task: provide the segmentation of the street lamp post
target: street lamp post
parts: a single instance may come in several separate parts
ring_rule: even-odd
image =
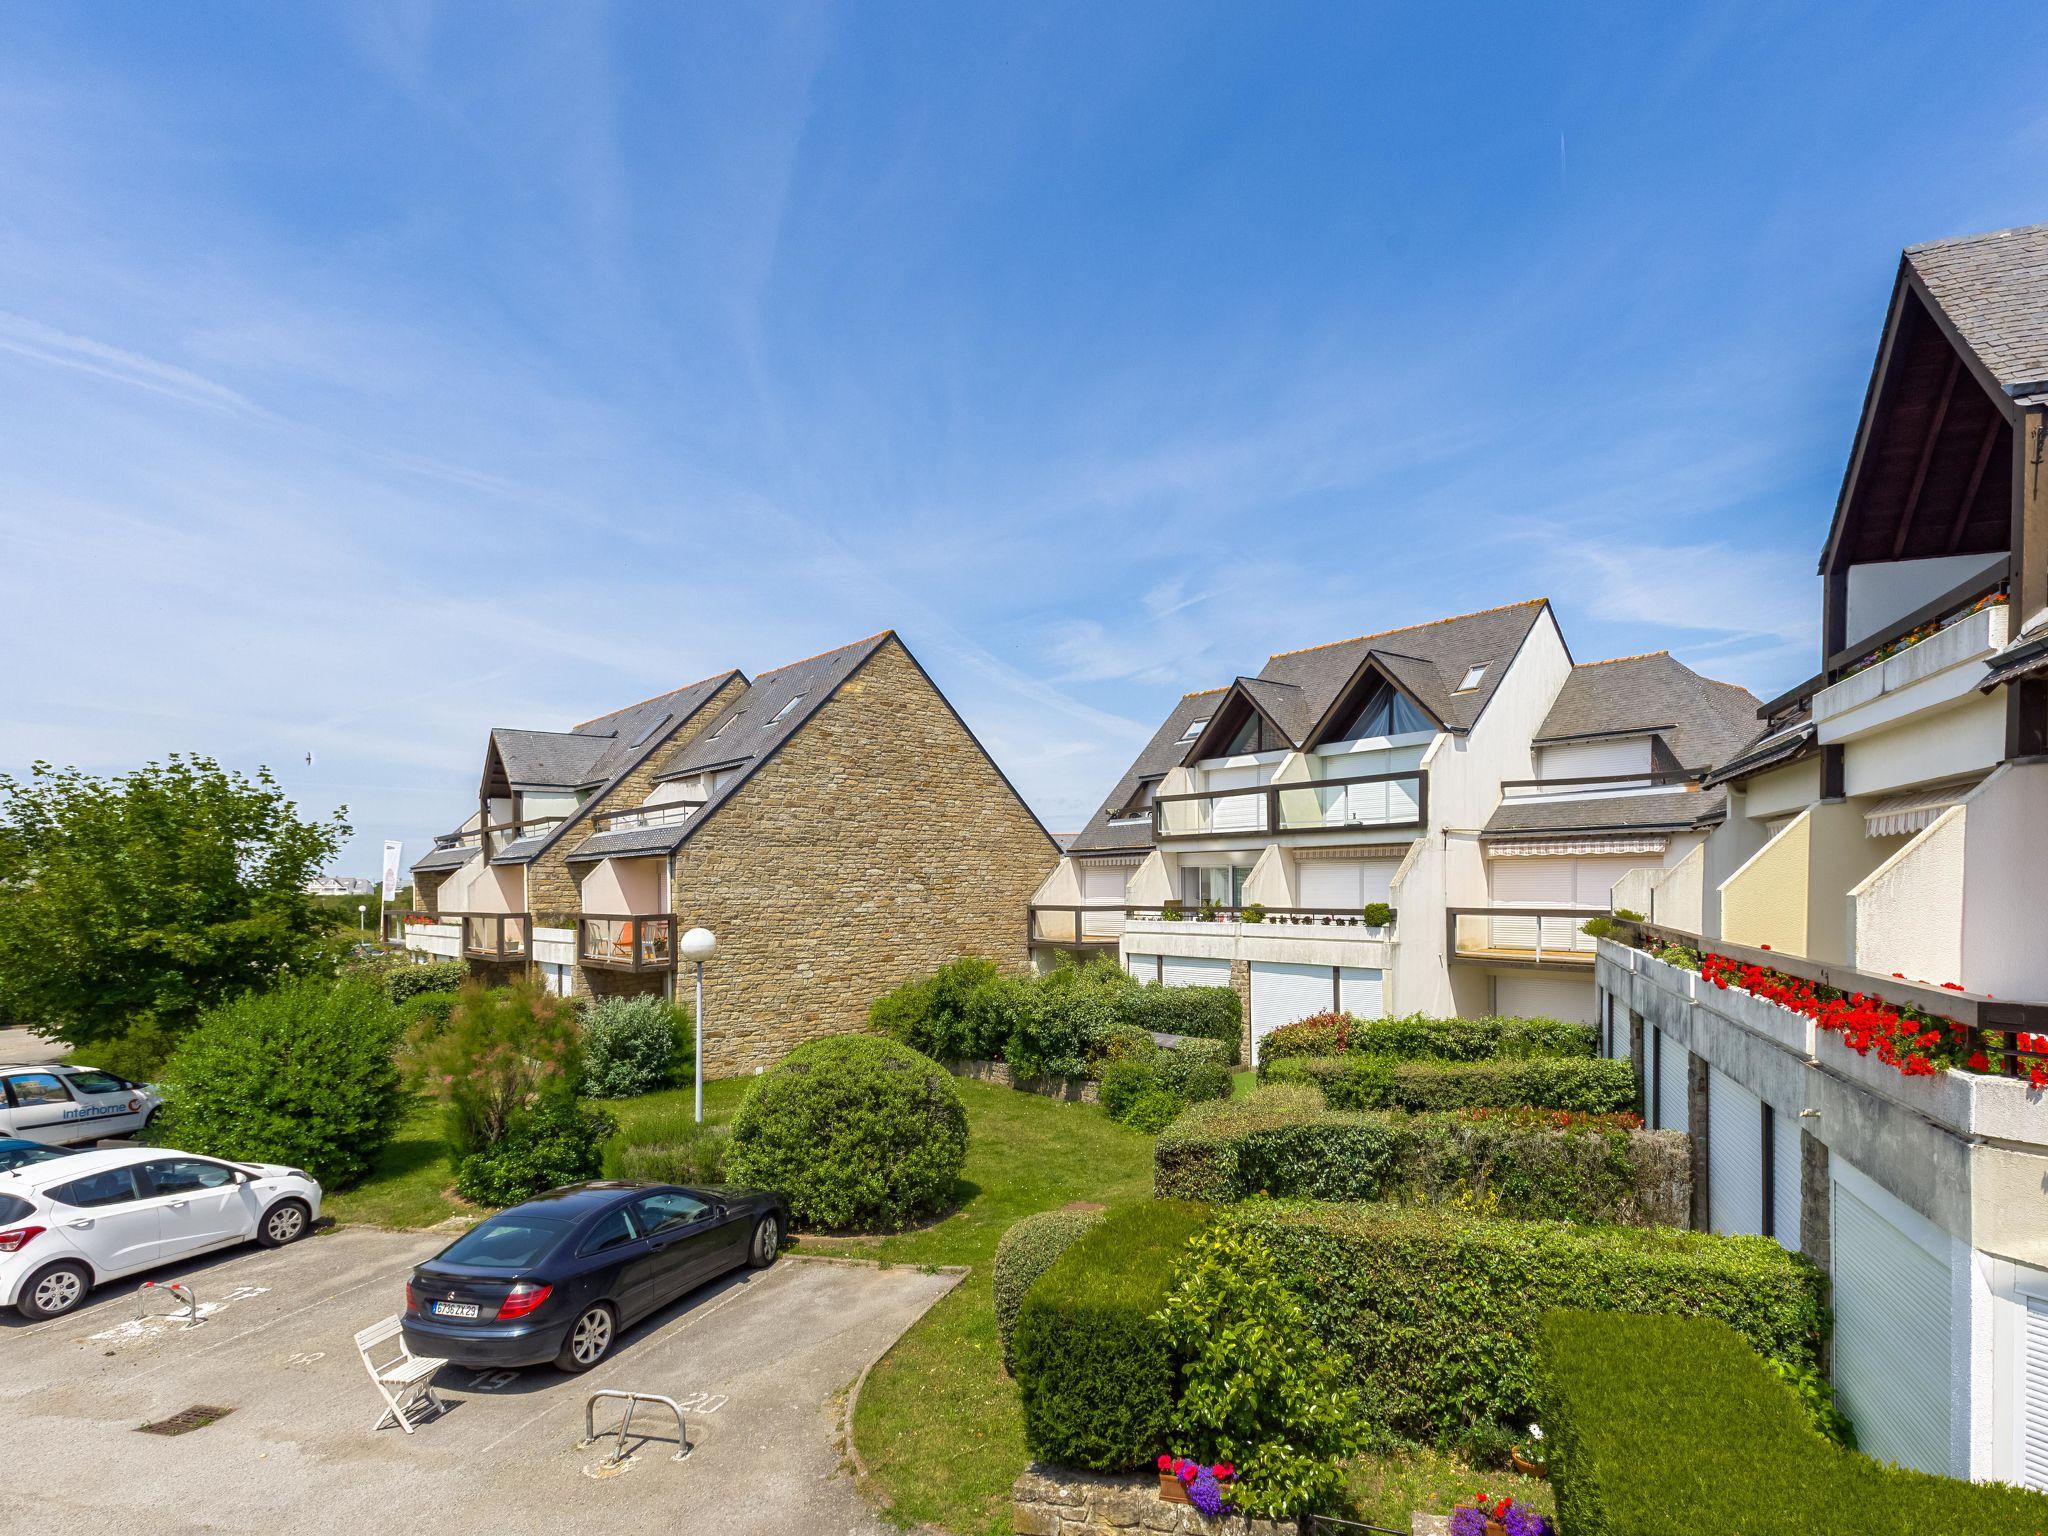
[[[366,904],[359,904],[359,933],[366,933],[366,914],[367,908]]]
[[[704,1047],[703,998],[703,963],[716,951],[715,935],[708,929],[697,927],[689,930],[682,936],[679,945],[679,954],[695,965],[695,999],[694,1016],[695,1040],[695,1122],[701,1125],[703,1120],[703,1069]]]

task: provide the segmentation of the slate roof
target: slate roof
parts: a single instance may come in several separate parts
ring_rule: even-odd
[[[708,797],[702,808],[683,823],[594,834],[569,854],[571,862],[588,862],[621,853],[647,854],[671,852],[711,817],[778,748],[806,724],[845,681],[894,635],[890,630],[860,641],[759,675],[711,727],[674,751],[657,769],[657,780],[670,780],[714,769],[737,768],[731,780]],[[797,706],[776,719],[792,702]]]
[[[1241,678],[1235,683],[1277,727],[1291,744],[1299,747],[1316,721],[1309,698],[1299,686],[1263,678]]]
[[[1482,830],[1482,836],[1489,839],[1527,835],[1618,831],[1689,830],[1720,820],[1725,813],[1726,791],[1719,788],[1556,800],[1509,800],[1498,806]]]
[[[1575,666],[1534,738],[1538,743],[1647,731],[1659,733],[1681,767],[1704,770],[1724,760],[1755,737],[1759,701],[1742,687],[1705,678],[1663,651]]]
[[[1910,246],[1903,256],[1982,363],[2008,392],[2024,393],[2048,381],[2048,223]]]
[[[1448,729],[1459,734],[1470,730],[1495,692],[1511,660],[1547,607],[1547,599],[1537,599],[1271,656],[1259,678],[1299,687],[1314,721],[1322,719],[1368,655],[1372,655]],[[1477,688],[1463,693],[1452,692],[1471,667],[1484,664],[1487,669]]]
[[[1705,788],[1721,785],[1795,760],[1817,749],[1816,728],[1807,706],[1802,705],[1794,715],[1766,726],[1726,760],[1715,765],[1702,781]]]
[[[1068,851],[1076,854],[1149,849],[1153,844],[1150,818],[1112,824],[1111,813],[1129,803],[1142,779],[1162,777],[1179,762],[1186,748],[1180,739],[1192,723],[1212,717],[1228,689],[1216,688],[1184,695],[1082,830],[1071,841]]]
[[[413,872],[433,872],[458,868],[479,855],[478,845],[470,845],[433,849],[409,866]]]
[[[2031,637],[2023,637],[2009,645],[1990,660],[1988,672],[1979,685],[1979,691],[1989,693],[2002,685],[2039,675],[2048,669],[2048,634],[2038,634]]]

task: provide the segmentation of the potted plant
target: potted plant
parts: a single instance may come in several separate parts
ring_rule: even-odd
[[[1362,920],[1366,926],[1383,928],[1391,925],[1395,921],[1396,911],[1386,902],[1373,902],[1366,904],[1362,911]]]
[[[1532,1423],[1527,1427],[1530,1438],[1527,1446],[1518,1442],[1510,1447],[1510,1460],[1515,1471],[1522,1475],[1542,1479],[1548,1479],[1548,1466],[1542,1449],[1543,1433],[1539,1424]]]
[[[1458,1506],[1452,1513],[1450,1521],[1451,1536],[1555,1536],[1555,1528],[1550,1520],[1508,1496],[1494,1500],[1480,1492],[1471,1503]]]
[[[1160,1482],[1160,1497],[1163,1502],[1189,1504],[1205,1516],[1213,1517],[1230,1512],[1229,1487],[1234,1478],[1234,1467],[1228,1463],[1205,1465],[1163,1453],[1157,1460]]]
[[[1255,924],[1263,922],[1267,914],[1267,909],[1261,904],[1255,903],[1242,908],[1241,915],[1243,922],[1250,924]]]

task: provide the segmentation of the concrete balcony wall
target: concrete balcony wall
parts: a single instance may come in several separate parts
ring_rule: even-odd
[[[1971,696],[1989,656],[2007,643],[2010,609],[2002,604],[1973,614],[1883,662],[1856,673],[1820,691],[1813,699],[1813,715],[1822,743],[1846,741],[1915,714],[1933,710]]]
[[[1966,838],[1962,892],[1963,924],[1962,974],[1957,979],[1972,990],[2003,998],[2048,999],[2048,908],[2040,901],[2044,871],[2048,871],[2048,762],[2014,763],[2002,765],[1966,800]]]
[[[1964,882],[1967,807],[1959,805],[1949,808],[1850,892],[1855,912],[1855,964],[1859,969],[1934,983],[1963,982]]]
[[[1800,813],[1720,886],[1719,935],[1733,943],[1770,948],[1825,962],[1849,963],[1854,947],[1851,891],[1882,861],[1901,846],[1899,838],[1869,838],[1861,811],[1847,802],[1821,802]]]
[[[1125,924],[1122,937],[1123,951],[1212,959],[1386,969],[1395,949],[1389,929],[1358,927],[1335,927],[1268,917],[1264,922],[1181,920],[1132,918]]]

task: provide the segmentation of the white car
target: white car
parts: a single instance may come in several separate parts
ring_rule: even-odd
[[[266,1247],[280,1246],[305,1236],[320,1212],[321,1186],[303,1171],[279,1165],[238,1163],[158,1148],[122,1148],[82,1152],[0,1173],[0,1306],[13,1306],[32,1321],[58,1316],[78,1306],[94,1285],[251,1239]]]
[[[0,1134],[59,1146],[138,1134],[146,1128],[163,1103],[160,1096],[146,1087],[92,1067],[53,1065],[36,1066],[0,1066]]]

